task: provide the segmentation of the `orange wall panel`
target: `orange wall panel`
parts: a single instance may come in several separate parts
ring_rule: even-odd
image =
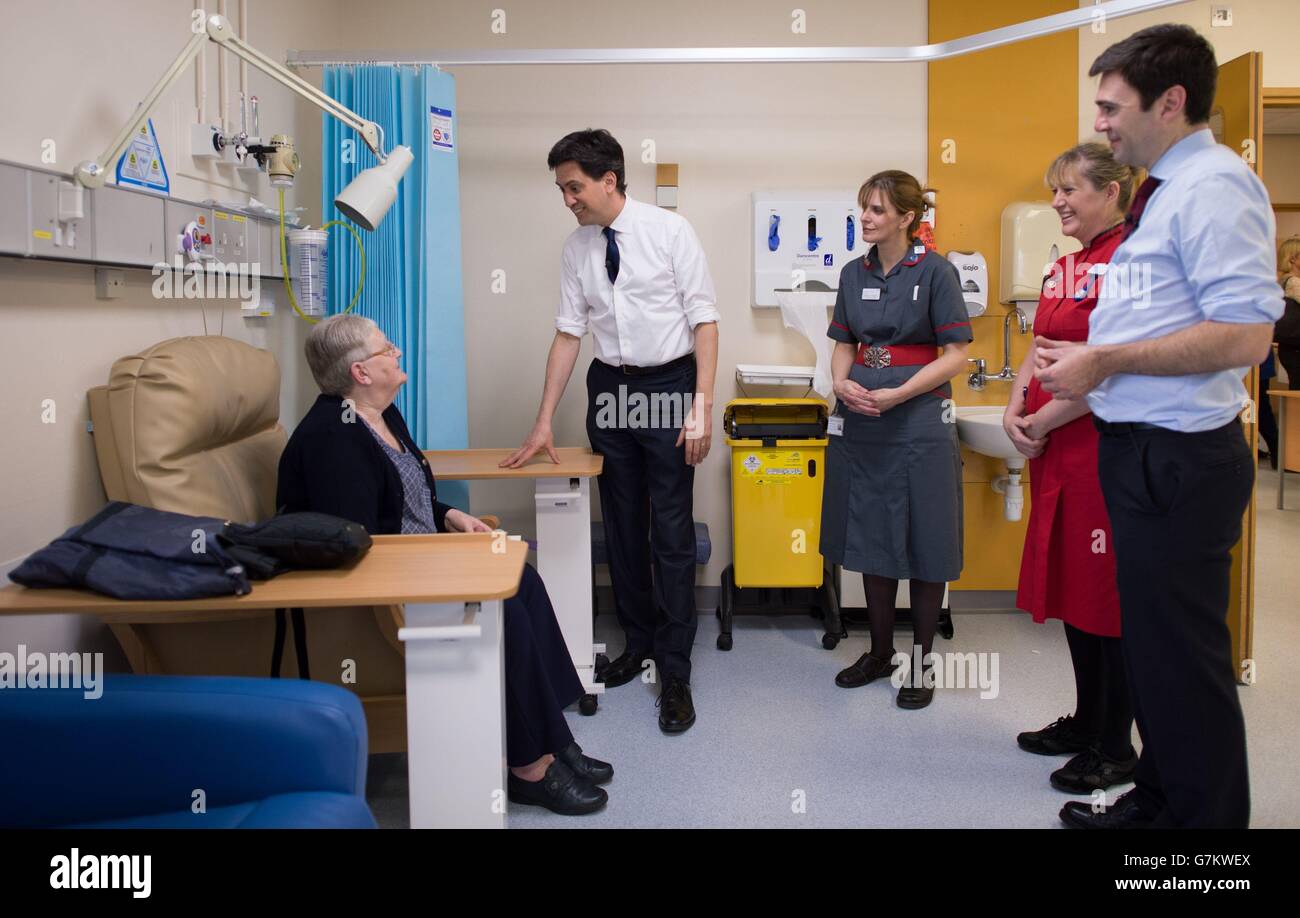
[[[940,252],[976,250],[984,254],[990,269],[990,305],[985,315],[972,320],[974,339],[969,356],[985,358],[990,374],[1003,366],[1002,327],[1007,308],[998,304],[1001,212],[1012,201],[1049,199],[1042,177],[1053,158],[1077,142],[1078,109],[1078,34],[1073,30],[929,64],[927,182],[936,189],[936,237]],[[993,461],[962,451],[967,460],[965,572],[953,589],[1015,589],[1024,537],[1024,521],[1014,525],[1002,519],[1002,499],[984,483],[995,473]],[[994,4],[978,4],[963,0],[929,0],[929,41],[940,42],[1077,8],[1070,0],[1001,0]],[[953,384],[957,404],[1005,404],[1011,384],[991,381],[981,393],[969,389],[964,372]],[[1023,360],[1031,339],[1013,328],[1011,363],[1016,369]]]

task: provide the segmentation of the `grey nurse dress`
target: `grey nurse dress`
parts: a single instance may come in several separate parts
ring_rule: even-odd
[[[961,463],[949,382],[916,396],[873,418],[838,404],[834,414],[844,420],[842,434],[829,436],[819,549],[825,558],[851,571],[892,578],[944,582],[957,579],[963,567]],[[942,345],[972,341],[972,331],[955,266],[913,240],[907,256],[884,275],[874,245],[864,256],[846,264],[841,273],[833,320],[827,333],[834,341],[862,345]],[[849,378],[868,389],[898,387],[922,369],[923,365],[872,367],[855,362]]]

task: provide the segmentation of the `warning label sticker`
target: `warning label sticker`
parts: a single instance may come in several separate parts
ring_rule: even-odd
[[[774,450],[761,453],[749,453],[743,461],[744,477],[749,478],[772,479],[771,483],[788,482],[805,474],[804,463],[801,451]]]

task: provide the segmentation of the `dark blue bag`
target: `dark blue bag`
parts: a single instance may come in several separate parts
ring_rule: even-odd
[[[65,532],[60,538],[29,556],[10,575],[11,580],[28,587],[83,587],[122,600],[183,600],[245,594],[252,590],[245,569],[216,538],[226,524],[224,520],[167,512],[123,502],[112,502],[88,521]]]

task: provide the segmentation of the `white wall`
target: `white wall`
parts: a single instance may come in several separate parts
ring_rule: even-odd
[[[1210,41],[1221,64],[1250,51],[1263,52],[1263,86],[1268,87],[1300,86],[1300,55],[1297,50],[1300,34],[1296,0],[1192,0],[1184,3],[1106,23],[1105,33],[1098,34],[1087,28],[1079,29],[1079,136],[1081,141],[1094,138],[1093,125],[1096,111],[1094,100],[1098,79],[1086,76],[1094,60],[1108,46],[1148,26],[1168,22],[1192,25]],[[1211,28],[1211,6],[1228,5],[1232,7],[1233,26],[1224,28]],[[1091,8],[1093,0],[1079,0],[1080,8]]]
[[[6,372],[6,396],[0,404],[0,573],[6,573],[16,561],[95,512],[105,502],[87,422],[86,389],[106,382],[112,361],[174,336],[204,334],[203,313],[206,307],[208,333],[223,333],[272,350],[284,369],[282,418],[292,425],[315,394],[300,356],[304,325],[289,314],[245,326],[236,301],[155,300],[148,270],[127,270],[127,295],[111,302],[95,299],[93,268],[0,257],[0,339]],[[0,158],[70,172],[78,161],[97,157],[190,37],[192,0],[141,0],[110,5],[90,0],[59,0],[38,4],[11,4],[0,39]],[[196,119],[193,67],[161,100],[154,120],[171,178],[173,195],[193,200],[232,200],[238,187],[271,201],[265,178],[250,186],[215,168],[196,169],[188,154],[188,124]],[[343,4],[334,0],[251,0],[249,40],[256,48],[281,61],[288,46],[336,46],[346,33],[336,15]],[[306,204],[311,222],[320,222],[320,111],[253,69],[249,88],[262,102],[262,126],[295,136],[305,164],[289,202]],[[113,645],[98,626],[80,617],[0,620],[0,647],[24,642],[36,650]],[[215,44],[207,52],[209,116],[217,117],[217,67]],[[236,124],[237,59],[230,56],[231,114]],[[42,401],[54,399],[56,423],[42,423]],[[47,140],[54,141],[55,163],[42,160]],[[229,14],[235,21],[238,3],[231,0]]]
[[[785,187],[855,188],[876,169],[901,168],[924,177],[927,77],[924,65],[633,65],[449,68],[457,76],[471,447],[515,447],[534,421],[558,295],[560,248],[575,222],[563,207],[545,160],[551,145],[570,130],[605,126],[620,140],[628,157],[629,194],[653,201],[654,166],[640,161],[643,140],[655,141],[658,161],[680,163],[680,208],[701,237],[716,286],[722,315],[713,451],[697,474],[694,515],[710,525],[716,553],[701,584],[715,583],[730,555],[730,504],[727,450],[720,432],[722,405],[737,394],[733,369],[739,363],[812,363],[812,350],[803,338],[785,330],[776,311],[750,309],[750,192]],[[397,0],[384,4],[385,16],[368,16],[351,24],[346,48],[438,49],[877,44],[913,44],[926,42],[926,5],[864,0],[817,0],[796,4],[807,12],[807,34],[792,34],[791,4],[769,0],[723,4],[667,0],[653,4],[622,2],[599,5],[571,0],[534,4]],[[532,530],[533,508],[527,485],[474,485],[474,510],[499,512],[513,530]],[[591,356],[589,338],[554,425],[559,445],[586,445],[584,373]],[[491,293],[491,272],[500,267],[508,273],[506,295]],[[493,8],[506,7],[506,34],[491,32]]]

